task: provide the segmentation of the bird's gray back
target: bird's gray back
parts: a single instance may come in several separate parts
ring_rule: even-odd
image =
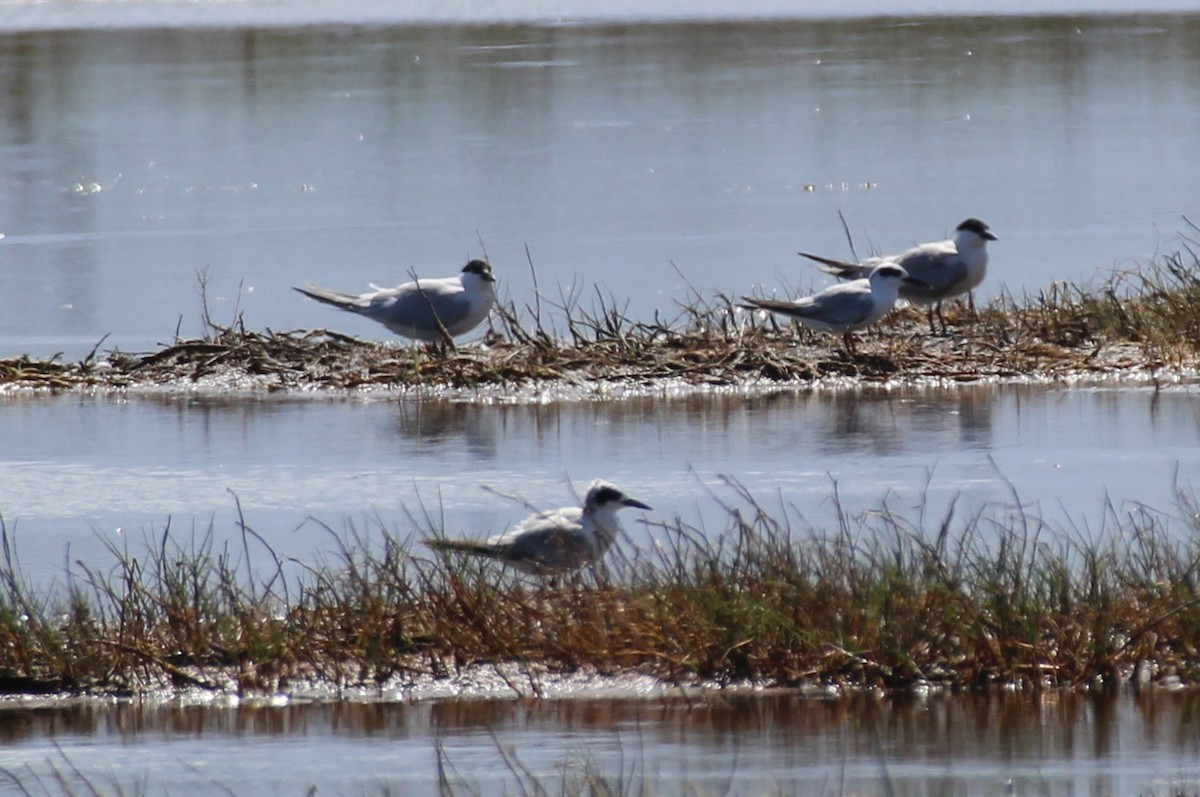
[[[409,284],[392,291],[381,292],[372,297],[367,305],[359,312],[382,323],[395,333],[406,336],[437,340],[440,335],[432,308],[437,309],[437,317],[450,334],[456,334],[456,330],[469,320],[472,308],[471,300],[456,279],[451,285],[439,280],[428,285],[424,280],[419,290],[416,285]]]
[[[600,552],[596,548],[596,544],[588,534],[584,533],[582,524],[583,510],[579,507],[570,507],[562,509],[540,512],[528,518],[509,531],[491,538],[487,543],[506,550],[503,558],[516,564],[523,562],[531,563],[533,572],[539,569],[558,570],[574,569],[592,563]]]
[[[853,282],[839,284],[811,297],[800,309],[800,314],[805,318],[840,328],[845,327],[852,327],[867,320],[874,306],[869,284],[864,280],[857,280]]]
[[[555,570],[566,570],[577,569],[593,562],[600,552],[589,538],[577,531],[558,528],[546,528],[530,532],[516,539],[507,549],[505,558],[511,561],[535,563],[540,569]]]
[[[902,285],[900,295],[909,300],[935,300],[954,294],[958,286],[966,282],[969,276],[966,264],[951,245],[931,244],[909,250],[895,260],[910,276],[927,284],[928,288],[907,283]]]

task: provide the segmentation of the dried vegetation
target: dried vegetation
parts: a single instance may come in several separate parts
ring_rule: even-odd
[[[53,390],[185,387],[206,383],[250,389],[467,388],[514,388],[551,383],[649,385],[665,380],[701,385],[733,385],[754,381],[803,383],[835,376],[877,381],[900,378],[957,381],[1017,378],[1056,379],[1131,373],[1154,375],[1194,370],[1200,360],[1200,263],[1185,238],[1183,251],[1129,271],[1116,272],[1095,291],[1059,282],[1020,299],[1006,293],[976,314],[956,305],[947,311],[951,335],[930,335],[923,311],[911,307],[894,312],[875,328],[860,334],[859,357],[850,358],[838,339],[738,309],[728,296],[705,299],[695,292],[673,320],[636,321],[625,316],[614,301],[597,294],[596,309],[586,310],[575,300],[550,303],[538,296],[533,305],[499,307],[483,345],[468,345],[448,350],[366,342],[325,330],[283,332],[247,330],[240,318],[231,326],[216,324],[205,313],[206,335],[200,339],[177,340],[152,353],[94,352],[79,363],[21,357],[0,360],[0,387]]]
[[[404,530],[330,531],[335,550],[313,562],[297,562],[278,555],[243,523],[232,536],[210,531],[181,544],[167,527],[140,551],[112,549],[109,564],[75,562],[57,583],[40,588],[26,581],[7,532],[0,574],[0,688],[7,692],[130,693],[173,686],[252,695],[283,693],[316,682],[334,689],[401,690],[492,669],[515,693],[541,695],[540,681],[557,673],[646,674],[673,684],[737,684],[853,688],[1110,687],[1125,683],[1200,684],[1200,506],[1181,493],[1176,513],[1108,508],[1102,529],[1055,526],[1014,497],[970,515],[903,515],[885,504],[859,513],[840,511],[836,529],[808,529],[797,509],[781,500],[772,510],[732,479],[710,494],[727,518],[724,530],[701,529],[679,518],[649,526],[654,545],[637,550],[627,541],[600,566],[562,584],[515,576],[496,564],[435,554],[411,540],[439,533],[427,518]]]
[[[168,526],[140,551],[113,548],[109,565],[75,562],[48,587],[28,583],[0,517],[0,692],[124,693],[170,685],[254,694],[287,690],[300,683],[398,688],[422,679],[449,678],[478,667],[519,667],[515,691],[537,693],[539,672],[645,673],[670,682],[878,687],[1106,686],[1130,680],[1200,683],[1200,507],[1183,494],[1176,515],[1139,508],[1123,514],[1111,506],[1097,538],[1073,528],[1055,528],[1016,498],[968,517],[903,517],[885,507],[859,515],[841,511],[837,529],[797,531],[798,510],[782,502],[773,512],[732,481],[732,497],[713,496],[727,516],[725,530],[713,534],[677,519],[650,528],[658,544],[562,585],[515,579],[498,567],[434,556],[411,540],[442,533],[428,518],[405,531],[331,532],[336,550],[314,563],[280,557],[243,523],[234,534],[193,533],[185,544]],[[849,357],[828,338],[739,313],[726,298],[690,304],[673,323],[632,322],[605,302],[595,314],[564,302],[562,335],[542,324],[542,307],[503,308],[486,345],[441,352],[368,344],[329,332],[259,333],[209,323],[210,335],[140,356],[115,352],[75,364],[22,358],[0,361],[0,382],[53,390],[187,384],[234,375],[254,386],[280,389],[508,385],[555,381],[649,383],[666,378],[719,384],[850,375],[865,379],[927,377],[951,380],[1189,369],[1195,365],[1200,344],[1200,262],[1188,251],[1112,278],[1097,292],[1059,284],[1022,301],[1005,295],[973,316],[952,314],[953,335],[933,338],[918,310],[896,312]]]

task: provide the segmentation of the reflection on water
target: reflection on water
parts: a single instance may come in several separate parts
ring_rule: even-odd
[[[504,423],[501,415],[480,405],[437,401],[433,402],[401,402],[396,417],[395,430],[415,451],[435,455],[438,449],[451,445],[461,445],[472,456],[481,460],[494,460],[499,452],[500,424]]]
[[[932,517],[955,500],[964,512],[1010,497],[1007,480],[1025,502],[1078,519],[1101,512],[1104,497],[1171,509],[1176,469],[1186,489],[1200,467],[1200,405],[1190,389],[1161,390],[966,386],[952,391],[912,388],[644,397],[615,401],[512,405],[376,398],[137,396],[121,398],[5,396],[0,401],[0,512],[17,535],[26,566],[57,570],[67,543],[77,555],[101,554],[101,542],[160,528],[169,517],[179,531],[214,520],[219,533],[235,533],[233,491],[253,528],[281,553],[304,558],[328,543],[327,533],[307,517],[340,529],[346,517],[410,534],[415,529],[408,511],[427,507],[453,535],[480,536],[499,531],[528,514],[525,508],[480,488],[520,495],[539,508],[562,506],[593,478],[606,477],[647,499],[660,519],[678,517],[713,530],[723,528],[724,514],[706,492],[727,475],[736,478],[769,506],[793,505],[808,523],[819,526],[835,522],[832,486],[852,512],[876,506],[886,494],[903,515],[925,503]],[[632,545],[650,544],[647,529],[632,517],[625,523]]]
[[[894,251],[979,214],[1001,234],[984,294],[1041,287],[1050,279],[1085,280],[1116,261],[1149,254],[1196,204],[1200,16],[986,18],[584,26],[228,26],[0,33],[0,297],[0,354],[85,355],[97,341],[140,351],[195,327],[197,272],[206,270],[214,319],[280,329],[335,323],[288,289],[305,278],[358,287],[446,269],[484,248],[518,306],[532,300],[527,243],[544,291],[566,290],[585,303],[598,282],[636,317],[667,310],[690,295],[810,284],[818,278],[796,261],[796,248],[845,254],[837,212],[846,212],[859,247]],[[706,489],[731,473],[756,494],[799,509],[814,526],[832,522],[831,483],[851,509],[875,505],[886,493],[906,507],[1007,499],[1004,476],[1025,499],[1079,514],[1098,510],[1102,493],[1166,507],[1176,466],[1186,482],[1200,464],[1197,402],[1192,392],[970,387],[699,396],[513,406],[386,398],[0,396],[0,515],[32,582],[46,585],[68,557],[92,563],[149,529],[234,531],[232,490],[253,527],[280,555],[305,561],[330,543],[319,523],[368,517],[406,535],[416,503],[434,505],[452,535],[495,533],[527,513],[479,488],[484,484],[555,507],[577,486],[604,475],[646,498],[659,515],[719,529]],[[487,793],[518,792],[507,750],[540,779],[554,780],[565,763],[589,761],[606,773],[641,772],[675,794],[685,779],[722,794],[789,784],[800,794],[899,793],[1129,794],[1197,780],[1197,695],[1149,691],[1129,694],[827,700],[716,694],[704,700],[469,701],[222,708],[170,705],[6,706],[0,710],[0,768],[44,774],[60,749],[79,769],[129,784],[142,777],[168,793],[261,793],[429,791],[440,739],[457,777]],[[647,528],[629,521],[627,545],[649,545]],[[201,4],[209,21],[249,4]],[[344,317],[345,332],[376,337],[376,327]]]
[[[633,771],[669,794],[680,793],[684,780],[701,789],[723,785],[759,793],[775,783],[806,794],[880,793],[884,781],[898,793],[1003,794],[1011,781],[1016,794],[1132,794],[1200,781],[1200,694],[1152,689],[1115,695],[1059,693],[880,698],[875,696],[822,700],[786,694],[762,695],[712,694],[703,699],[460,700],[405,703],[348,703],[229,708],[132,704],[0,709],[0,765],[11,770],[56,758],[55,744],[84,772],[140,773],[171,791],[211,786],[210,777],[246,795],[269,785],[295,795],[316,784],[322,793],[352,793],[382,783],[427,789],[435,776],[436,744],[441,744],[457,778],[492,795],[515,783],[501,753],[508,753],[542,781],[552,784],[565,766],[589,765],[612,776]]]
[[[859,249],[895,250],[948,233],[967,214],[985,218],[1000,235],[983,295],[1041,289],[1052,279],[1085,282],[1119,262],[1152,255],[1195,209],[1197,103],[1200,16],[851,19],[725,23],[432,27],[171,28],[0,33],[0,295],[24,298],[0,316],[0,353],[82,356],[107,332],[107,345],[143,351],[170,337],[183,316],[185,334],[197,331],[196,272],[207,271],[214,318],[230,322],[239,306],[251,328],[336,327],[378,339],[378,327],[350,316],[336,319],[288,289],[307,278],[350,288],[450,270],[485,247],[509,296],[523,308],[534,296],[524,248],[529,245],[542,289],[552,298],[569,285],[586,305],[597,283],[635,318],[672,313],[693,285],[703,295],[810,286],[824,280],[795,256],[797,248],[847,255],[838,212],[848,217]],[[232,13],[210,2],[208,14]]]

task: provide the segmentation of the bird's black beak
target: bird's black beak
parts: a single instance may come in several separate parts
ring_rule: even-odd
[[[915,286],[916,287],[927,290],[932,290],[932,286],[920,279],[907,275],[902,278],[902,283]]]
[[[626,497],[622,502],[623,505],[627,507],[638,508],[645,510],[652,510],[652,507],[635,499]]]
[[[982,236],[985,240],[994,241],[998,240],[998,237],[990,231],[985,231]]]

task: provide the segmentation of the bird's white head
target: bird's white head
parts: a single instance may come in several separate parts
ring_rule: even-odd
[[[473,259],[467,263],[463,269],[461,278],[464,286],[476,285],[481,287],[486,286],[491,286],[497,281],[488,262],[478,259]]]
[[[958,225],[953,239],[957,248],[960,252],[985,247],[988,241],[998,240],[997,236],[992,233],[987,224],[976,218],[972,217],[965,220]]]
[[[870,282],[872,293],[876,295],[897,297],[902,285],[909,285],[920,288],[928,289],[929,285],[923,281],[911,276],[900,266],[888,260],[873,269],[868,278]]]
[[[650,511],[651,507],[626,495],[619,489],[611,483],[601,480],[597,480],[592,482],[584,500],[584,512],[608,511],[613,512],[625,507],[640,508]]]

